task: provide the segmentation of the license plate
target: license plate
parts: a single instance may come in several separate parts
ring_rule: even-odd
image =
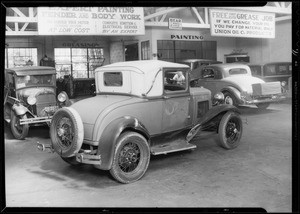
[[[47,106],[49,107],[46,107],[43,109],[47,112],[55,112],[58,108],[58,106]]]

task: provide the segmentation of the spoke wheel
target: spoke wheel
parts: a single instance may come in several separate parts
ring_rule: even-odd
[[[243,130],[242,121],[240,117],[237,113],[229,111],[222,118],[220,122],[218,131],[219,137],[219,142],[222,147],[226,149],[231,149],[235,148],[239,145]]]
[[[54,115],[51,122],[50,129],[50,136],[52,144],[54,149],[60,156],[65,158],[74,156],[80,149],[82,145],[83,141],[83,124],[81,119],[78,113],[73,109],[69,107],[65,107],[58,110]]]
[[[21,140],[25,139],[25,138],[28,134],[29,129],[29,125],[28,124],[20,125],[20,119],[25,119],[27,118],[26,114],[25,114],[21,116],[17,116],[12,110],[11,115],[11,120],[10,124],[11,130],[12,133],[15,138]]]
[[[224,103],[227,104],[237,106],[237,102],[235,96],[234,98],[234,94],[233,96],[232,94],[228,92],[224,92]]]
[[[143,176],[147,169],[149,164],[150,158],[150,149],[147,140],[141,135],[137,133],[133,132],[126,132],[121,135],[118,140],[113,161],[112,167],[110,170],[111,175],[118,181],[122,183],[130,183],[139,180]]]

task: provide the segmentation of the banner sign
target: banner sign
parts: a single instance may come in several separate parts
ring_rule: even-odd
[[[182,30],[182,19],[176,18],[169,18],[169,23],[168,21],[169,29],[179,30]]]
[[[39,35],[145,35],[144,16],[143,7],[38,7],[38,31]]]
[[[202,40],[205,38],[201,35],[185,35],[173,34],[171,35],[170,36],[171,40],[184,40],[197,41]]]
[[[210,15],[211,35],[214,36],[237,37],[263,38],[275,38],[275,13],[269,13],[255,12],[230,10],[216,9],[210,9]]]

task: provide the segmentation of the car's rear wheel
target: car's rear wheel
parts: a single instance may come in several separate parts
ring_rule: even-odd
[[[260,103],[255,105],[260,109],[264,110],[268,108],[270,105],[270,103]]]
[[[218,129],[219,141],[218,141],[220,145],[221,146],[226,149],[233,149],[237,147],[239,145],[243,130],[242,121],[240,115],[232,111],[229,111],[222,117]]]
[[[11,131],[13,135],[16,139],[21,140],[25,139],[25,138],[28,134],[29,129],[29,125],[28,124],[20,125],[20,119],[25,119],[27,118],[26,114],[25,114],[21,116],[16,115],[12,110],[11,115],[11,119],[10,123]]]
[[[79,114],[76,110],[70,107],[64,107],[55,112],[51,122],[50,129],[50,136],[55,153],[56,152],[62,157],[66,158],[71,157],[80,150],[83,142],[83,135],[84,133],[83,128],[83,124]]]
[[[112,168],[110,170],[111,175],[118,181],[122,183],[130,183],[139,180],[143,176],[147,169],[149,164],[150,158],[150,149],[147,140],[141,135],[137,133],[133,132],[124,132],[119,138],[117,143],[113,160]]]
[[[224,103],[227,104],[231,105],[238,106],[237,100],[235,96],[228,92],[224,92]]]

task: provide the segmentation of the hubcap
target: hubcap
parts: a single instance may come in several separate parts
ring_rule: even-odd
[[[121,150],[119,155],[118,164],[120,168],[123,172],[130,172],[134,171],[137,167],[140,161],[140,150],[137,144],[133,143],[126,143]]]
[[[228,104],[233,105],[233,100],[230,96],[226,96],[225,99],[225,104]]]

